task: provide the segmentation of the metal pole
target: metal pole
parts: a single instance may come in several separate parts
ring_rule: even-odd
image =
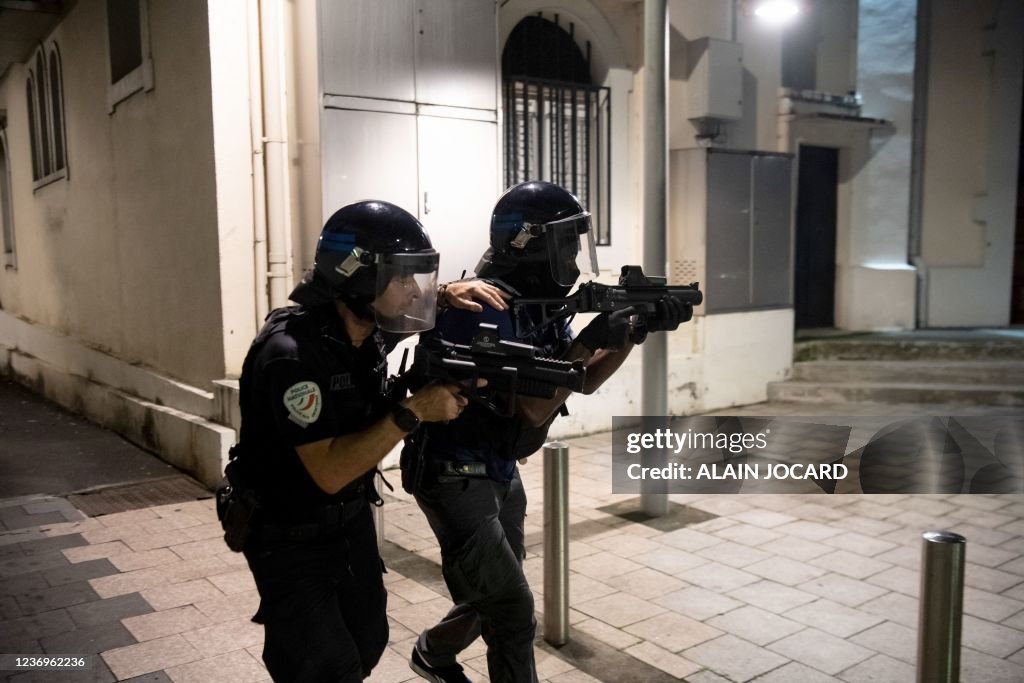
[[[960,652],[966,541],[965,537],[946,531],[923,533],[922,564],[919,615],[919,635],[917,659],[917,683],[958,683],[960,670]]]
[[[375,527],[378,553],[382,552],[384,539],[384,516],[383,505],[379,506],[372,506],[373,512],[373,519]],[[377,491],[379,497],[381,493],[380,487],[377,483],[377,476],[373,480],[373,485]]]
[[[644,184],[643,197],[644,239],[643,268],[648,275],[665,275],[666,263],[667,199],[667,73],[668,52],[667,47],[668,17],[667,0],[644,0],[644,134]],[[642,413],[646,416],[662,416],[667,414],[667,339],[665,334],[651,334],[642,348]],[[666,494],[646,491],[641,492],[641,507],[648,516],[662,516],[668,512],[668,498]],[[644,466],[663,467],[667,464],[667,454],[663,452],[646,452]]]
[[[561,442],[549,442],[543,447],[544,490],[544,638],[550,645],[561,646],[569,641],[569,562],[568,505],[568,446]]]

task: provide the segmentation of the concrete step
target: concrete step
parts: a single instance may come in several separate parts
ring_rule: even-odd
[[[1024,342],[1016,338],[952,339],[925,339],[896,335],[889,337],[873,335],[834,339],[818,339],[796,342],[794,349],[794,361],[842,360],[893,361],[932,360],[936,361],[1013,360],[1024,361]]]
[[[808,403],[831,402],[917,403],[932,403],[978,405],[1024,406],[1024,384],[1000,385],[969,385],[926,383],[872,382],[827,382],[788,381],[768,383],[767,400]]]
[[[972,386],[981,385],[1024,385],[1024,361],[851,361],[831,360],[798,362],[794,364],[792,379],[796,381],[827,383],[839,382],[916,384],[925,383]]]

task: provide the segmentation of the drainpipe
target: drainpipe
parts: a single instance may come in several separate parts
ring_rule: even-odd
[[[911,176],[909,204],[909,221],[908,260],[916,268],[916,305],[915,328],[924,328],[928,326],[928,268],[921,258],[923,225],[922,219],[924,167],[927,124],[927,105],[929,68],[930,0],[919,0],[917,4],[912,123]]]
[[[290,69],[287,34],[289,26],[284,0],[260,0],[260,48],[262,81],[264,137],[266,216],[267,236],[267,286],[270,308],[286,305],[290,278],[289,247],[292,224],[292,204],[289,159],[288,120],[288,76]]]
[[[668,143],[666,118],[668,58],[667,46],[668,18],[667,0],[644,0],[644,130],[643,134],[644,162],[643,212],[644,219],[643,264],[645,274],[665,275],[666,264],[667,186],[667,147]],[[657,417],[667,415],[667,334],[651,334],[642,347],[642,412],[644,416]],[[652,517],[665,515],[668,510],[668,494],[648,489],[641,493],[641,506],[644,513]],[[667,453],[660,451],[645,453],[643,466],[664,467],[667,462]]]
[[[249,100],[252,162],[253,210],[253,238],[255,271],[254,284],[254,295],[256,315],[256,329],[260,328],[269,311],[267,279],[268,268],[267,257],[267,230],[263,114],[260,20],[259,4],[250,2],[248,17],[249,82],[250,90]]]

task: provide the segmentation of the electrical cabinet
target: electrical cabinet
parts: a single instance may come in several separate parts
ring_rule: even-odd
[[[701,148],[673,151],[670,158],[671,170],[669,249],[672,282],[700,281],[705,295],[703,314],[710,314],[792,306],[792,237],[793,231],[792,154]]]

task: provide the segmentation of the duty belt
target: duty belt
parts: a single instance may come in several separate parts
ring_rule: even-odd
[[[361,496],[348,501],[320,508],[315,516],[315,521],[304,523],[265,523],[258,526],[257,537],[265,541],[303,541],[312,540],[341,531],[352,519],[368,508],[368,503],[365,497]]]
[[[488,475],[485,463],[477,462],[465,462],[439,461],[438,482],[443,482],[461,478],[488,478]]]

